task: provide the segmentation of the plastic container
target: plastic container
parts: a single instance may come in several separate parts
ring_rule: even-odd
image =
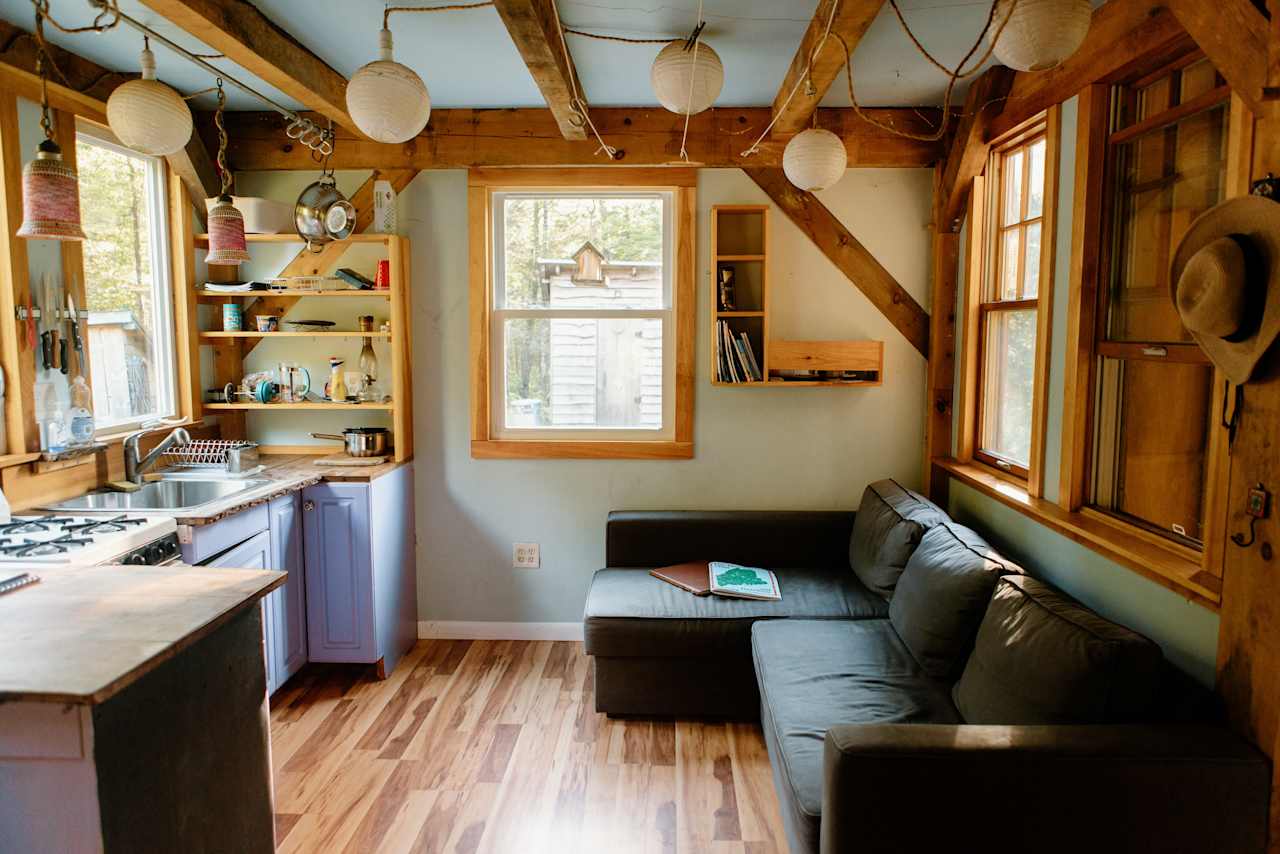
[[[274,234],[294,231],[293,205],[266,198],[232,196],[233,205],[243,214],[245,233]],[[211,210],[217,202],[217,198],[206,198],[206,207]]]
[[[72,382],[70,390],[71,405],[67,418],[67,431],[69,444],[73,446],[85,446],[93,443],[95,426],[92,410],[92,393],[82,375],[77,375]]]

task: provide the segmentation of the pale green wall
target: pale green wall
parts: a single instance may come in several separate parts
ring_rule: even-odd
[[[958,520],[974,528],[1036,575],[1049,581],[1107,617],[1143,633],[1161,645],[1167,657],[1207,686],[1213,683],[1219,618],[1216,614],[1062,536],[1010,508],[956,481],[952,481],[949,510]],[[1058,211],[1045,464],[1045,497],[1057,499],[1061,453],[1067,308],[1070,285],[1070,266],[1077,116],[1077,98],[1064,103],[1062,109]]]

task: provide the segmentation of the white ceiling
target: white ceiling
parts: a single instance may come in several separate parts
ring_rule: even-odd
[[[397,59],[415,69],[425,79],[436,107],[503,107],[542,106],[543,100],[493,7],[472,10],[391,16]],[[817,5],[817,0],[704,0],[705,38],[723,60],[726,79],[718,106],[762,106],[770,104]],[[384,3],[373,0],[257,0],[258,8],[346,77],[374,57]],[[947,79],[911,46],[890,7],[886,5],[855,51],[853,65],[859,103],[871,106],[919,106],[940,104]],[[568,45],[592,105],[657,105],[649,84],[649,68],[659,46],[618,44],[568,35]],[[698,0],[558,0],[562,20],[569,27],[640,38],[688,35],[697,17]],[[922,42],[944,63],[958,63],[982,30],[991,0],[899,0],[905,18]],[[67,35],[46,27],[50,41],[115,70],[135,70],[142,37],[124,25],[108,33]],[[212,85],[209,74],[155,44],[160,78],[186,93]],[[120,8],[195,52],[211,51],[133,0],[121,0]],[[86,0],[51,0],[51,13],[66,25],[84,25],[94,16]],[[0,17],[30,31],[33,18],[31,0],[0,0]],[[224,59],[212,62],[291,108],[301,106]],[[826,94],[825,106],[849,105],[843,74]],[[262,109],[256,99],[228,87],[230,109]],[[208,109],[213,102],[207,97],[197,103]],[[436,0],[421,5],[443,5]]]

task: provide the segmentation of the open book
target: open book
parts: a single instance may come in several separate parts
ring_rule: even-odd
[[[760,600],[780,600],[781,596],[777,580],[772,572],[763,569],[722,562],[711,562],[709,566],[710,570],[710,587],[713,594],[727,597]]]

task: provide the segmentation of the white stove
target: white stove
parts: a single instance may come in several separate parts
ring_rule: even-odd
[[[115,564],[156,565],[178,562],[180,555],[175,519],[169,517],[48,515],[44,516],[14,516],[10,523],[0,523],[0,567],[16,564]]]

